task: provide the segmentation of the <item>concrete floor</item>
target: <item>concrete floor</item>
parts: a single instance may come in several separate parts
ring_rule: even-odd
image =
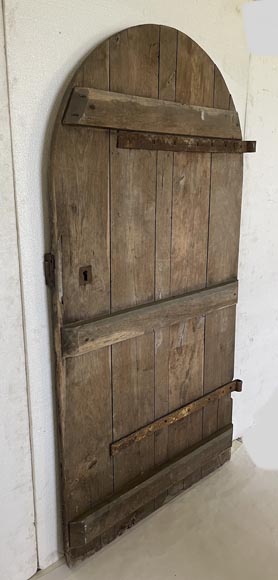
[[[70,570],[63,563],[53,569],[37,575],[36,580],[41,577],[45,580],[233,580],[278,580],[278,471],[265,471],[255,466],[250,459],[244,446],[238,444],[233,451],[231,462],[227,464],[191,489],[179,496],[91,558]]]

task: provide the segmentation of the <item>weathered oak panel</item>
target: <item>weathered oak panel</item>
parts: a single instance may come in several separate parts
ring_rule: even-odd
[[[156,25],[142,25],[117,33],[94,50],[76,72],[65,94],[57,119],[52,143],[50,173],[50,194],[52,206],[52,247],[48,262],[53,298],[62,493],[64,544],[68,563],[96,551],[123,531],[227,460],[230,452],[232,404],[230,392],[218,398],[220,384],[233,383],[235,318],[242,176],[242,153],[255,147],[242,141],[238,117],[230,93],[220,72],[209,57],[192,39],[174,29]],[[228,438],[217,439],[222,426]],[[120,444],[122,453],[110,454]]]
[[[105,530],[108,529],[119,520],[154,498],[177,482],[183,480],[204,464],[209,460],[230,447],[232,440],[232,427],[230,426],[217,433],[210,439],[190,450],[182,457],[166,466],[150,477],[143,482],[136,485],[126,492],[112,499],[101,507],[86,515],[70,523],[70,529],[71,547],[77,547],[88,543]]]
[[[77,356],[113,344],[138,337],[164,327],[177,324],[184,319],[204,315],[215,310],[236,304],[237,300],[237,282],[231,282],[220,286],[190,293],[180,297],[158,302],[149,306],[143,306],[139,308],[98,320],[87,321],[65,325],[62,330],[63,352],[64,356]]]
[[[223,282],[237,276],[240,224],[243,155],[226,155],[212,154],[210,212],[207,275],[207,285]],[[216,312],[206,317],[205,345],[204,392],[208,393],[219,385],[222,381],[227,382],[233,379],[234,373],[235,312],[235,307],[231,307],[222,312]],[[220,401],[216,402],[203,412],[203,435],[207,436],[212,433],[230,423],[232,419],[232,397],[228,395]],[[214,105],[221,108],[229,107],[234,111],[234,105],[224,80],[216,68],[215,72]],[[218,462],[213,462],[203,470],[203,476],[218,467]]]
[[[201,107],[148,98],[139,97],[132,95],[99,90],[87,87],[81,88],[77,87],[73,91],[64,119],[64,124],[79,125],[107,128],[175,134],[236,139],[240,137],[239,119],[236,112],[206,107]]]
[[[155,216],[156,194],[156,152],[119,150],[116,146],[116,133],[111,130],[110,153],[111,229],[111,312],[115,312],[138,305],[152,303],[155,299]],[[140,335],[136,334],[133,340],[112,345],[113,440],[117,438],[119,433],[127,433],[132,425],[141,426],[154,417],[154,369],[155,365],[154,336],[153,332]],[[110,90],[142,97],[158,98],[158,88],[159,26],[148,25],[142,28],[136,27],[113,37],[110,41]],[[140,474],[147,474],[154,466],[154,442],[152,438],[136,445],[133,450],[128,449],[120,456],[114,458],[114,490],[118,491]],[[148,514],[154,505],[143,508],[143,513]]]
[[[159,300],[169,297],[171,293],[171,246],[172,224],[173,178],[173,152],[157,151],[156,227],[155,292],[155,299]],[[155,419],[169,412],[169,362],[170,330],[168,326],[155,331]],[[165,99],[175,102],[176,78],[177,30],[166,27],[160,27],[159,66],[159,87],[158,95],[159,99]],[[168,460],[168,428],[161,432],[157,432],[154,437],[154,452],[156,465],[160,465]],[[154,501],[158,507],[165,499],[168,491]]]

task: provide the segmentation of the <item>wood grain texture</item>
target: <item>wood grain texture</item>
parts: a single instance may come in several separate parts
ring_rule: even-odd
[[[155,299],[159,300],[169,297],[171,293],[171,242],[172,220],[173,180],[173,153],[158,151],[157,156],[156,217],[156,249],[155,272]],[[169,327],[155,330],[155,419],[169,412],[169,361],[170,331]],[[159,88],[158,95],[159,99],[175,100],[176,76],[177,30],[165,27],[160,27],[159,48]],[[154,438],[155,465],[164,464],[168,457],[168,428],[161,432],[155,433]],[[162,495],[155,499],[156,508],[163,503],[167,495],[167,490]]]
[[[237,278],[239,242],[241,204],[243,155],[224,155],[212,154],[212,159],[208,255],[207,276],[207,285]],[[216,313],[206,316],[205,343],[205,359],[204,392],[208,393],[218,385],[220,380],[229,381],[233,379],[234,371],[235,307],[224,309],[220,315]],[[214,432],[219,428],[230,423],[232,419],[232,396],[228,395],[203,412],[203,435],[206,436]],[[217,107],[230,107],[234,110],[234,105],[226,85],[217,68],[215,74],[214,102]],[[218,462],[213,462],[203,469],[203,476],[218,467]],[[224,231],[227,238],[223,240]],[[229,238],[229,244],[225,240]]]
[[[153,333],[146,336],[124,342],[113,346],[112,364],[113,368],[113,435],[116,440],[132,432],[135,428],[139,428],[148,421],[152,421],[154,417],[154,360]],[[146,474],[153,466],[154,458],[153,439],[136,444],[132,450],[128,449],[114,462],[115,491],[119,490],[142,474]]]
[[[154,132],[186,135],[237,139],[239,134],[239,120],[236,112],[204,107],[189,106],[155,99],[139,97],[128,94],[97,90],[86,87],[74,88],[64,119],[64,124],[94,127],[130,130],[135,131],[149,131]]]
[[[241,198],[243,174],[243,160],[242,155],[227,155],[213,154],[212,161],[211,184],[210,219],[209,232],[208,269],[208,285],[217,284],[229,280],[235,279],[237,275],[239,244],[240,218],[241,216]]]
[[[155,331],[155,412],[154,417],[158,418],[168,413],[169,409],[169,358],[170,336],[170,327],[165,327]],[[164,432],[155,433],[155,464],[160,465],[166,461],[168,457],[168,430],[164,430]]]
[[[110,145],[111,180],[111,303],[112,311],[124,309],[134,305],[153,301],[154,297],[155,226],[156,167],[156,153],[147,151],[128,151],[116,149],[116,134],[112,133]]]
[[[206,274],[208,227],[210,181],[211,159],[210,154],[186,153],[174,153],[172,234],[171,271],[171,292],[175,294],[205,287],[206,283]],[[169,357],[175,362],[171,364],[169,380],[171,385],[169,410],[174,409],[202,395],[204,359],[204,319],[195,319],[189,327],[183,324],[176,327],[176,335],[172,337],[172,351]],[[214,65],[207,55],[192,41],[178,32],[176,84],[176,100],[189,105],[213,107]],[[202,440],[202,410],[193,417],[186,418],[178,425],[169,427],[168,453],[170,458],[180,450]],[[192,392],[186,392],[189,384]],[[177,489],[184,487],[182,482]],[[200,472],[193,477],[199,478]],[[190,375],[190,382],[186,381]]]
[[[116,146],[116,136],[112,132],[110,146],[111,182],[111,312],[154,301],[155,223],[156,175],[156,152],[150,152],[119,150]],[[133,425],[141,426],[154,417],[154,334],[151,332],[126,344],[112,345],[113,408],[113,439],[117,438],[120,427],[124,433]],[[159,26],[137,27],[114,36],[110,41],[110,90],[142,97],[158,98],[158,88]],[[150,439],[137,445],[135,450],[128,450],[120,457],[114,458],[114,482],[115,490],[119,490],[128,482],[139,476],[146,475],[154,465],[154,441]],[[149,512],[148,505],[145,513]]]
[[[87,83],[104,90],[108,89],[109,42],[103,42],[85,61],[72,80],[65,95],[58,115],[52,140],[49,183],[51,207],[52,251],[55,257],[56,277],[53,293],[53,312],[56,361],[56,387],[59,417],[59,442],[61,471],[63,531],[65,555],[69,564],[71,560],[68,530],[68,523],[73,514],[81,513],[90,500],[98,501],[113,489],[113,465],[106,452],[102,457],[103,448],[111,442],[112,418],[106,417],[101,425],[94,409],[99,408],[101,418],[104,408],[111,409],[111,390],[108,386],[110,374],[108,350],[90,355],[86,359],[81,371],[79,361],[71,360],[68,365],[62,357],[60,330],[65,321],[109,312],[110,303],[109,288],[109,260],[106,255],[109,245],[107,226],[108,222],[108,180],[104,170],[108,168],[107,131],[91,130],[86,146],[78,128],[65,127],[60,123],[72,86]],[[78,398],[79,388],[82,383],[80,372],[84,378],[84,389],[95,388],[101,375],[105,386],[102,393],[96,392],[93,409],[91,400],[86,404],[97,424],[92,426],[92,419],[84,422],[82,401]],[[93,286],[79,288],[79,268],[91,264],[97,268]],[[92,174],[85,160],[96,154],[97,171]],[[84,449],[79,448],[74,458],[70,450],[72,444],[76,450],[77,440],[87,442]],[[88,441],[97,426],[97,437],[93,444],[92,449],[88,449]],[[102,546],[102,537],[93,542],[92,550]],[[78,229],[81,224],[88,239],[82,240]],[[89,194],[98,205],[97,213],[93,209]],[[75,437],[70,425],[69,418],[75,423]],[[67,395],[71,389],[73,396],[73,405]],[[79,478],[80,488],[74,483],[74,477]],[[105,472],[106,483],[100,479]],[[69,284],[75,298],[68,291]],[[92,372],[91,378],[87,375]]]
[[[181,406],[185,405],[191,401],[202,396],[203,390],[203,357],[204,335],[204,317],[189,320],[183,323],[178,323],[170,328],[169,394],[169,410],[171,411]],[[184,418],[182,421],[169,427],[168,444],[168,449],[169,457],[175,457],[184,449],[196,443],[200,440],[200,416],[203,411],[197,411],[195,415]]]
[[[62,241],[63,262],[62,273],[63,295],[63,321],[70,322],[109,312],[110,296],[109,231],[108,227],[109,213],[108,186],[109,170],[109,135],[107,131],[93,131],[86,129],[86,133],[82,134],[78,128],[65,128],[67,134],[64,138],[64,142],[59,155],[59,166],[57,170],[56,185],[63,194],[59,201],[58,227]],[[79,268],[91,265],[93,276],[92,283],[82,286],[79,277]],[[94,171],[88,163],[88,159],[94,159]]]
[[[213,107],[214,81],[214,64],[207,54],[191,38],[178,31],[177,73],[176,90],[176,100],[184,104],[202,107]]]
[[[179,297],[161,301],[124,312],[96,320],[83,321],[66,325],[62,328],[63,352],[64,356],[76,356],[114,344],[138,337],[158,329],[176,324],[180,321],[199,315],[204,315],[217,309],[221,309],[237,303],[237,281],[222,285],[189,293]]]
[[[210,181],[210,169],[211,163],[209,154],[181,153],[175,153],[174,158],[173,199],[172,233],[171,276],[171,289],[173,294],[181,293],[205,287],[206,278],[207,256],[208,222]]]
[[[153,499],[162,492],[167,489],[176,481],[183,480],[204,464],[206,461],[224,451],[231,445],[232,433],[232,427],[230,426],[222,430],[212,438],[205,441],[203,445],[198,445],[188,450],[188,452],[175,461],[167,465],[149,478],[131,489],[122,494],[120,494],[109,502],[82,518],[79,518],[70,523],[71,547],[77,547],[90,542],[93,538],[98,536],[103,530],[108,529],[122,517],[129,514],[145,502]]]
[[[138,26],[124,30],[110,38],[110,90],[116,92],[123,93],[156,99],[158,95],[158,66],[159,44],[159,26],[148,24],[142,27]]]
[[[231,439],[231,431],[223,448],[200,447],[201,459],[188,458],[177,474],[167,463],[202,441],[206,444],[206,436],[231,423],[231,397],[223,397],[217,406],[211,401],[210,413],[199,411],[133,445],[111,459],[109,452],[111,444],[195,399],[232,380],[236,295],[214,312],[193,302],[175,313],[178,297],[199,290],[211,299],[211,286],[229,282],[236,288],[242,169],[241,154],[212,152],[221,142],[214,142],[206,152],[118,148],[120,136],[115,129],[89,127],[62,123],[69,100],[81,119],[88,104],[87,94],[82,98],[84,86],[97,100],[97,108],[89,110],[89,115],[106,117],[118,110],[118,121],[139,122],[137,131],[155,132],[152,123],[163,122],[164,131],[174,119],[177,132],[181,136],[180,116],[201,120],[202,129],[212,117],[231,122],[232,131],[228,136],[243,147],[235,107],[221,74],[203,50],[181,32],[163,26],[143,25],[116,34],[93,51],[78,69],[65,94],[57,119],[52,143],[50,173],[50,192],[52,208],[52,251],[56,264],[53,292],[54,331],[57,366],[57,397],[59,409],[60,460],[62,467],[62,499],[65,554],[69,563],[99,549],[117,535],[228,458]],[[99,519],[83,544],[76,542],[80,530],[69,523],[88,511],[100,514],[101,506],[113,506],[111,519]],[[147,492],[134,502],[132,492],[144,479]],[[153,473],[170,467],[161,484],[153,484]],[[168,133],[154,136],[157,144],[181,138]],[[114,513],[113,502],[119,495],[125,498]],[[222,123],[213,127],[216,137],[222,136]],[[203,147],[206,136],[202,130],[198,147]],[[149,126],[146,111],[152,111]],[[152,135],[139,137],[149,142]]]
[[[235,324],[235,307],[224,309],[218,316],[216,312],[206,317],[205,354],[205,371],[204,392],[209,393],[220,384],[227,382],[232,380],[234,371],[234,346]],[[217,402],[210,408],[204,411],[203,435],[206,436],[216,431],[218,427],[218,414],[219,406]],[[225,406],[227,404],[231,410],[230,395],[220,403]]]
[[[65,491],[68,509],[68,518],[71,519],[84,512],[104,498],[113,493],[113,481],[112,462],[109,452],[109,443],[111,439],[111,391],[109,349],[104,349],[101,351],[67,361],[66,375],[67,385],[67,410],[65,422],[65,461],[64,465],[66,486]]]
[[[178,31],[172,28],[164,26],[160,26],[160,31],[159,62],[159,99],[170,101],[175,101],[176,85],[176,71],[177,51]]]
[[[232,99],[225,81],[218,68],[215,65],[214,76],[214,86],[213,105],[218,108],[228,110],[232,102]],[[235,110],[235,107],[231,107],[232,110]]]
[[[157,152],[157,178],[156,201],[156,249],[155,272],[155,299],[159,300],[170,296],[170,276],[171,270],[170,266],[171,260],[171,236],[172,214],[172,195],[173,173],[173,153],[165,152]]]

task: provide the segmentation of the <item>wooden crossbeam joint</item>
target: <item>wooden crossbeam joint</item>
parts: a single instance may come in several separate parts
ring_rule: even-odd
[[[232,443],[232,424],[228,426],[187,450],[184,454],[169,462],[157,470],[147,479],[138,483],[126,491],[115,495],[82,516],[69,523],[70,541],[70,548],[76,548],[87,545],[94,539],[120,521],[128,517],[138,509],[160,495],[174,484],[187,478],[198,469],[202,467],[231,447]]]
[[[200,290],[181,296],[159,301],[149,305],[139,306],[128,311],[114,314],[99,320],[88,320],[75,323],[69,323],[62,328],[62,345],[64,357],[78,356],[113,344],[141,336],[158,329],[175,324],[182,320],[208,314],[208,313],[237,303],[238,289],[238,283],[236,281]]]

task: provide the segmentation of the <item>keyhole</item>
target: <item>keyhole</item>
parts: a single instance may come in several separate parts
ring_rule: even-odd
[[[80,285],[84,285],[88,284],[92,282],[92,268],[89,264],[89,266],[80,267],[79,272],[79,283]]]

